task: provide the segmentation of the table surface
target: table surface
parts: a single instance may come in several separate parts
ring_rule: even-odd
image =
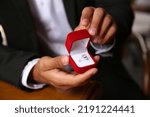
[[[0,81],[0,99],[3,100],[74,100],[91,99],[95,99],[99,97],[100,97],[100,93],[101,87],[100,83],[96,82],[91,82],[88,84],[84,86],[80,87],[67,91],[62,91],[58,90],[55,88],[51,86],[48,86],[44,88],[39,90],[29,91],[22,90],[10,84]]]

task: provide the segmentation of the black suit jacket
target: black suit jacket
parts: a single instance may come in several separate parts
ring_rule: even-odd
[[[36,31],[33,19],[28,5],[27,0],[1,0],[0,3],[0,23],[3,27],[7,36],[8,46],[3,46],[0,42],[0,80],[3,80],[11,83],[17,86],[19,86],[22,73],[24,67],[28,61],[33,59],[40,55],[41,55],[39,49],[39,45],[37,41]],[[116,36],[117,38],[116,44],[114,53],[118,52],[118,48],[120,48],[125,38],[126,37],[130,34],[132,22],[133,20],[133,15],[132,11],[130,7],[130,0],[63,0],[68,19],[70,24],[73,29],[78,25],[81,14],[82,11],[84,7],[88,6],[101,7],[105,8],[112,16],[116,22],[118,27],[118,31]]]

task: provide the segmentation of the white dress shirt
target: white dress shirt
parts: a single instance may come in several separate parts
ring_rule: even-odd
[[[67,18],[62,0],[28,0],[31,10],[33,16],[36,23],[37,30],[37,34],[40,38],[41,39],[40,42],[42,43],[43,47],[48,47],[47,49],[52,51],[53,52],[57,55],[68,55],[65,45],[65,41],[66,37],[67,34],[72,31],[72,30],[67,19]],[[36,85],[34,84],[28,84],[27,82],[28,76],[30,72],[33,67],[38,61],[40,59],[36,59],[29,62],[28,63],[25,67],[22,74],[22,84],[26,87],[30,88],[31,89],[36,89],[41,88],[45,85],[43,84]],[[91,46],[96,50],[96,54],[100,54],[105,53],[109,51],[113,48],[114,44],[114,42],[112,45],[102,46],[96,45],[92,43],[91,42]]]

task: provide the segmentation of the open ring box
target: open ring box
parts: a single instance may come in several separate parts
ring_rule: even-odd
[[[66,42],[65,44],[69,54],[69,60],[70,64],[74,70],[75,72],[79,73],[83,73],[88,70],[94,67],[95,67],[96,62],[95,61],[95,60],[91,54],[89,53],[87,48],[89,44],[89,42],[91,38],[91,36],[85,28],[84,30],[80,30],[69,33],[67,37]]]

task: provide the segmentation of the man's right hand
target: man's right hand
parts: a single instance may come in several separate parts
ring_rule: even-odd
[[[97,69],[95,68],[93,68],[89,70],[82,74],[80,74],[70,73],[63,70],[64,67],[69,64],[69,57],[67,56],[60,56],[53,58],[46,56],[47,57],[42,57],[34,67],[32,71],[32,75],[33,79],[34,80],[39,83],[45,83],[53,86],[59,89],[65,90],[80,86],[84,84],[89,81],[92,76],[97,72]]]

